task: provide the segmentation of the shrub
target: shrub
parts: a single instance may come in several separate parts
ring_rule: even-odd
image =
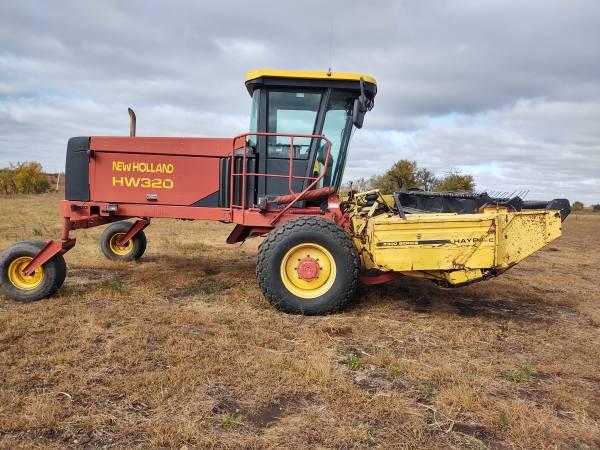
[[[434,190],[438,192],[454,191],[465,192],[471,192],[475,189],[475,184],[474,179],[472,175],[468,175],[462,174],[456,170],[451,170],[436,185]]]
[[[412,160],[399,160],[392,165],[383,175],[375,175],[368,179],[360,178],[356,180],[352,183],[352,188],[360,192],[372,189],[378,189],[384,193],[390,194],[399,191],[404,191],[412,189],[422,189],[428,191],[435,191],[439,192],[448,191],[461,191],[472,192],[475,188],[474,176],[463,174],[456,169],[452,169],[441,177],[437,177],[431,170],[418,166],[417,162]],[[349,190],[350,183],[346,183],[344,188]]]
[[[17,187],[15,183],[15,171],[11,168],[2,168],[0,171],[0,188],[1,192],[7,195],[17,193]]]
[[[41,164],[37,162],[24,162],[16,164],[15,171],[14,181],[18,192],[27,194],[36,193],[42,193],[47,191],[50,187],[48,179],[43,173]]]
[[[508,380],[517,383],[525,383],[529,382],[531,377],[535,372],[534,368],[528,364],[519,364],[516,368],[503,371],[502,376]]]
[[[220,422],[220,426],[224,428],[235,428],[242,424],[244,420],[244,416],[235,414],[225,414],[223,415],[222,415],[219,422]]]
[[[584,209],[584,205],[583,203],[579,201],[576,201],[572,203],[571,207],[572,211],[580,211]]]
[[[36,193],[42,193],[48,191],[50,184],[45,174],[43,173],[41,164],[37,162],[20,162],[15,165],[11,164],[8,168],[4,168],[0,169],[0,191],[7,195],[18,193],[23,193],[27,194]]]
[[[341,361],[342,364],[347,365],[350,369],[355,370],[359,370],[364,369],[365,365],[360,356],[356,355],[350,355]]]

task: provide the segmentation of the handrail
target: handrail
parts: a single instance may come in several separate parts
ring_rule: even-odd
[[[291,195],[297,195],[292,202],[291,202],[279,212],[271,222],[271,225],[275,224],[284,213],[286,212],[320,181],[325,176],[329,163],[332,144],[328,138],[322,135],[310,134],[296,134],[280,133],[258,132],[248,132],[234,137],[232,143],[232,148],[230,190],[230,213],[233,218],[233,210],[240,208],[243,212],[246,208],[246,176],[258,176],[282,178],[286,178],[286,175],[259,173],[249,173],[246,171],[247,163],[247,136],[261,136],[290,137],[290,142],[289,160],[288,189]],[[297,176],[293,175],[294,138],[305,138],[316,139],[327,142],[327,152],[320,176],[316,177]],[[236,142],[243,137],[243,147],[242,173],[235,173],[235,160]],[[242,176],[241,205],[235,205],[235,177]],[[302,180],[313,180],[301,193],[294,192],[292,184],[295,179]]]

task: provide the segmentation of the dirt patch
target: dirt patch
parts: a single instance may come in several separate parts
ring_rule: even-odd
[[[460,448],[479,449],[500,449],[504,448],[501,442],[498,442],[493,432],[484,426],[482,425],[467,423],[456,422],[452,425],[451,432],[450,441]]]
[[[68,285],[88,285],[97,283],[112,278],[113,274],[105,270],[99,269],[92,269],[83,268],[79,269],[75,269],[69,270],[68,275]]]
[[[232,387],[220,384],[210,384],[207,389],[207,395],[211,398],[213,403],[210,411],[214,414],[224,414],[233,416],[243,414],[245,411],[237,400],[238,396]]]
[[[348,326],[343,326],[327,325],[322,328],[324,333],[330,336],[335,337],[346,337],[352,335],[353,331],[352,327]]]
[[[303,404],[311,401],[313,397],[310,395],[301,395],[297,396],[285,395],[272,402],[259,408],[247,417],[248,423],[258,428],[263,428],[272,426],[283,418],[299,411]]]
[[[484,426],[475,424],[461,423],[454,423],[452,430],[454,432],[466,434],[476,437],[482,440],[488,440],[492,437],[489,431]]]
[[[193,283],[189,285],[168,290],[166,296],[169,299],[173,301],[179,301],[189,297],[200,296],[208,296],[222,292],[232,287],[231,283],[226,281],[211,277],[206,278],[199,278]]]

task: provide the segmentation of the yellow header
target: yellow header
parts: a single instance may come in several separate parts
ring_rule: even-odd
[[[358,81],[363,77],[364,81],[376,85],[376,81],[372,76],[354,73],[334,72],[331,73],[319,71],[302,71],[282,70],[260,69],[254,69],[247,72],[246,81],[247,81],[262,77],[292,78],[313,79],[324,79]]]

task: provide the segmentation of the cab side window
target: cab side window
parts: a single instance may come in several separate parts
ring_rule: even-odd
[[[315,124],[322,94],[313,92],[270,91],[268,95],[268,132],[290,134],[314,134]],[[289,159],[291,138],[283,136],[269,136],[268,141],[268,149],[267,154],[269,158],[282,158]],[[308,159],[311,139],[296,137],[294,140],[293,159]]]

